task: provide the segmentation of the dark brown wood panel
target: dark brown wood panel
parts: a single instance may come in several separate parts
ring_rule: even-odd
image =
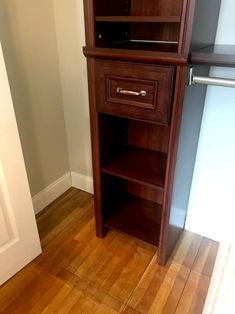
[[[130,26],[130,38],[133,40],[146,40],[159,42],[164,41],[167,45],[167,42],[176,42],[178,46],[179,37],[180,25],[179,23],[158,23],[157,25],[153,23],[132,23]],[[164,49],[164,44],[163,47]]]
[[[102,166],[102,172],[117,176],[128,180],[146,185],[155,188],[161,188],[163,189],[165,182],[166,162],[167,158],[166,154],[146,149],[136,147],[132,146],[128,146],[124,151],[121,151],[108,162]]]
[[[95,35],[94,16],[94,9],[93,0],[85,0],[84,2],[83,0],[84,10],[85,19],[84,17],[85,28],[86,44],[86,45],[90,47],[94,47],[95,45]]]
[[[164,52],[155,50],[151,51],[151,45],[147,44],[145,46],[147,51],[134,49],[136,50],[122,49],[99,48],[85,47],[83,49],[84,55],[89,58],[93,58],[109,60],[121,60],[135,62],[155,63],[159,65],[187,65],[188,58],[188,54],[184,54],[173,52]],[[150,45],[150,49],[148,48]],[[175,51],[175,47],[174,49],[173,51]]]
[[[163,67],[141,64],[101,61],[96,61],[96,66],[95,70],[96,82],[97,111],[101,112],[133,118],[166,124],[168,123],[170,114],[174,73],[174,67]],[[146,96],[123,94],[118,93],[119,88],[125,92],[138,93],[145,92]]]
[[[128,121],[127,119],[122,118],[104,114],[99,114],[99,128],[100,146],[100,150],[101,166],[109,162],[122,151],[124,150],[127,144],[126,137],[127,137]]]
[[[99,124],[98,117],[96,111],[95,85],[95,78],[93,74],[94,72],[94,65],[95,67],[94,59],[89,59],[87,63],[88,73],[89,100],[90,110],[90,120],[92,147],[92,157],[95,162],[93,162],[93,172],[95,203],[95,215],[97,223],[96,226],[96,233],[98,237],[103,237],[102,211],[101,206],[101,195],[100,186],[101,182],[100,173],[100,161],[99,140],[100,142],[99,133]]]
[[[95,0],[95,9],[94,7],[95,15],[97,16],[101,16],[124,15],[130,15],[130,4],[131,0],[117,0],[113,1],[99,0]]]
[[[131,235],[158,246],[162,207],[156,203],[134,196],[130,194],[127,194],[117,200],[115,200],[108,206],[112,206],[112,213],[110,217],[106,218],[105,222],[105,226],[126,232]],[[105,210],[108,212],[108,209]]]
[[[195,2],[198,0],[188,0],[190,1],[185,1],[183,2],[182,13],[182,18],[179,36],[179,41],[178,52],[180,53],[184,52],[184,53],[188,54],[190,49],[192,35],[194,19]]]
[[[163,203],[164,194],[164,190],[160,189],[156,189],[155,187],[145,186],[147,185],[142,185],[132,182],[128,181],[127,184],[127,192],[134,195],[139,197],[162,205]]]
[[[168,157],[166,174],[164,202],[163,207],[162,225],[161,228],[160,249],[158,258],[159,264],[164,265],[169,257],[178,239],[184,228],[186,213],[186,211],[179,216],[178,209],[171,205],[172,199],[173,187],[178,146],[182,113],[183,107],[183,103],[185,92],[185,88],[187,84],[187,75],[188,71],[187,67],[178,67],[176,77],[175,94],[172,117],[172,122],[170,135]]]
[[[129,120],[128,123],[128,144],[152,150],[158,151],[163,153],[167,153],[168,151],[169,137],[170,127],[166,126],[158,125],[156,124],[133,120]]]
[[[132,15],[143,15],[147,16],[152,15],[165,15],[169,16],[176,15],[180,16],[181,15],[182,5],[183,0],[166,0],[152,1],[148,1],[132,0],[131,3],[131,11]]]

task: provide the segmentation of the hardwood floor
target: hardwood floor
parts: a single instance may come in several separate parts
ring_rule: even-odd
[[[72,188],[53,203],[37,218],[39,231],[43,248],[43,254],[0,288],[0,313],[48,313],[122,313],[131,314],[148,313],[183,314],[188,313],[201,314],[203,308],[209,284],[218,247],[218,243],[189,232],[185,232],[174,253],[172,259],[164,269],[156,264],[155,247],[144,242],[115,231],[110,231],[103,240],[96,238],[95,233],[93,213],[93,196]]]

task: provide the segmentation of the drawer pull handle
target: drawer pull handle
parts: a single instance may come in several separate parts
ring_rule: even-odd
[[[138,91],[125,90],[119,87],[116,90],[117,93],[120,94],[132,96],[140,96],[145,97],[147,93],[146,91],[142,91],[136,92]]]

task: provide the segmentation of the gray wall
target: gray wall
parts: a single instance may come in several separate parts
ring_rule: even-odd
[[[58,49],[64,106],[69,156],[70,170],[76,173],[92,177],[92,165],[91,152],[90,133],[89,110],[88,98],[87,75],[86,60],[81,49],[85,44],[84,18],[83,13],[83,0],[58,1],[54,0],[55,21],[58,45]]]
[[[195,167],[186,228],[192,231],[213,239],[221,242],[227,234],[228,221],[234,221],[235,178],[235,89],[231,88],[215,87],[210,86],[207,90],[205,105]],[[234,16],[235,8],[235,4],[234,0],[222,0],[221,9],[216,41],[217,44],[228,44],[235,45],[235,38],[234,34],[235,26],[235,20]],[[215,76],[235,79],[235,68],[212,68],[210,75]]]
[[[88,179],[92,177],[92,167],[89,116],[87,79],[86,61],[81,49],[85,44],[85,39],[83,9],[83,1],[79,0],[62,1],[52,0],[43,1],[29,0],[1,0],[0,5],[0,38],[2,42],[4,53],[15,109],[32,196],[38,193],[69,170]]]
[[[27,171],[31,192],[34,195],[63,175],[69,170],[68,156],[63,108],[63,103],[55,26],[53,0],[42,1],[32,0],[0,0],[0,37],[2,44],[15,110],[20,135]]]

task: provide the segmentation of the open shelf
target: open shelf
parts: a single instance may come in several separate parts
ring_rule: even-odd
[[[183,5],[183,0],[160,0],[156,1],[132,0],[118,0],[114,1],[106,0],[96,0],[94,3],[94,11],[95,15],[93,20],[95,28],[95,47],[115,48],[151,51],[172,52],[178,52],[181,31],[181,27],[183,20],[182,11]],[[166,43],[173,42],[177,44],[171,46]],[[158,45],[159,42],[163,42],[167,45]]]
[[[167,155],[164,153],[132,146],[128,146],[125,150],[114,157],[109,163],[105,164],[102,168],[102,172],[109,174],[135,182],[139,183],[156,188],[164,188],[166,167]]]
[[[165,23],[180,23],[181,21],[181,17],[179,16],[96,16],[95,19],[96,22],[144,22]]]
[[[235,45],[209,45],[211,46],[204,47],[194,51],[191,53],[190,62],[194,64],[201,64],[217,66],[226,66],[235,67]]]
[[[162,207],[156,203],[151,201],[146,200],[139,197],[134,196],[130,194],[127,194],[118,198],[111,204],[106,208],[106,211],[109,212],[108,207],[112,207],[112,214],[106,218],[105,222],[105,226],[112,229],[116,229],[129,234],[133,236],[155,245],[159,244],[160,225],[161,223]]]
[[[97,16],[95,19],[95,23],[96,47],[103,47],[114,48],[143,50],[173,52],[177,52],[180,38],[180,18],[176,16]]]

